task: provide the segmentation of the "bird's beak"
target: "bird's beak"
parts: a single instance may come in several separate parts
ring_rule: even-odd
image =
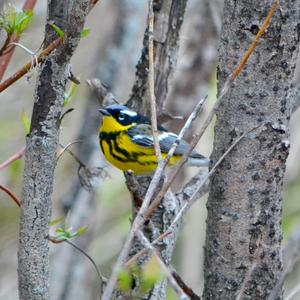
[[[104,116],[110,116],[110,113],[105,109],[99,109],[99,112]]]

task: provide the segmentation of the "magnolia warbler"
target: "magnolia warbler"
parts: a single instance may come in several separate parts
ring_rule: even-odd
[[[113,104],[99,110],[103,116],[99,134],[101,149],[106,159],[114,166],[124,171],[131,170],[137,175],[144,175],[154,172],[157,167],[157,160],[155,152],[150,119],[141,115],[125,106],[117,104]],[[165,158],[169,150],[177,138],[176,134],[169,132],[158,124],[158,136],[162,157]],[[208,166],[210,160],[194,151],[190,155],[188,161],[188,165],[199,166]],[[179,161],[189,144],[182,139],[169,162],[170,166],[174,165]]]

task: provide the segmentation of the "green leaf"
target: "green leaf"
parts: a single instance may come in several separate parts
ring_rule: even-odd
[[[83,234],[87,231],[88,227],[87,226],[83,226],[81,227],[76,231],[76,235],[77,237]]]
[[[63,30],[52,22],[49,22],[49,24],[60,37],[62,38],[64,37],[64,33]]]
[[[55,231],[55,233],[60,234],[61,233],[65,233],[65,229],[61,228],[57,228]]]
[[[75,94],[77,89],[77,85],[73,82],[72,81],[68,90],[64,95],[63,107],[64,106],[65,106],[70,103],[73,98],[73,97]]]
[[[52,221],[50,221],[49,226],[54,226],[60,223],[61,223],[61,222],[64,218],[64,216],[61,217],[56,219]]]
[[[127,269],[123,269],[119,271],[117,276],[118,284],[118,289],[124,292],[128,292],[131,288],[132,284],[132,277],[130,273]]]
[[[19,10],[15,7],[12,5],[8,5],[3,8],[3,10],[2,14],[0,18],[0,24],[6,31],[9,36],[10,36],[14,33],[16,33],[19,37],[23,31],[28,27],[28,25],[32,20],[33,16],[33,12],[31,11],[25,11]]]
[[[83,234],[87,229],[87,227],[85,226],[83,226],[78,229],[78,230],[75,231],[74,232],[72,227],[66,228],[68,229],[60,227],[55,230],[55,234],[54,237],[59,240],[67,240],[72,238],[77,237]],[[53,222],[54,225],[62,221],[63,218],[64,220],[64,217],[63,217],[53,221],[52,221],[50,226],[51,226]]]
[[[26,135],[29,134],[30,130],[30,121],[25,111],[23,110],[21,114],[21,120],[22,120]]]
[[[18,35],[20,35],[28,26],[28,25],[32,20],[33,16],[33,12],[31,11],[27,11],[25,12],[24,12],[17,14],[15,22],[15,30]]]
[[[142,270],[142,278],[141,282],[140,287],[142,293],[145,293],[154,286],[157,282],[162,280],[164,276],[164,275],[161,271],[159,264],[157,260],[153,255],[150,260],[146,263]]]
[[[91,29],[89,28],[85,28],[81,31],[80,36],[82,38],[83,38],[87,37],[90,33]]]

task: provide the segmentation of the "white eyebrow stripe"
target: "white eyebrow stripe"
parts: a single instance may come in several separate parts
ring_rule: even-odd
[[[137,113],[133,111],[129,110],[121,110],[121,113],[123,113],[130,116],[131,117],[137,116]]]

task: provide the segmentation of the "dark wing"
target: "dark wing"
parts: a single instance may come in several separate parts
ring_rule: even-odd
[[[164,133],[160,134],[159,138],[161,150],[163,152],[168,152],[171,147],[178,137],[176,134],[172,133]],[[174,153],[174,155],[183,155],[189,146],[189,145],[186,141],[182,140],[180,140],[180,142],[176,149]],[[189,157],[198,158],[203,158],[203,156],[194,151],[193,150]]]
[[[151,129],[151,125],[147,124],[138,124],[138,125],[131,127],[127,132],[132,141],[133,142],[140,146],[148,148],[152,148],[154,147],[152,133]]]
[[[153,148],[154,145],[151,126],[148,124],[138,124],[128,130],[128,134],[133,142],[143,147],[149,148]],[[159,132],[159,140],[161,151],[164,153],[168,153],[169,150],[178,137],[176,134],[164,131]],[[183,155],[188,147],[188,143],[183,140],[181,140],[179,144],[174,153],[174,155]],[[194,151],[189,155],[194,158],[203,158],[203,156]]]

